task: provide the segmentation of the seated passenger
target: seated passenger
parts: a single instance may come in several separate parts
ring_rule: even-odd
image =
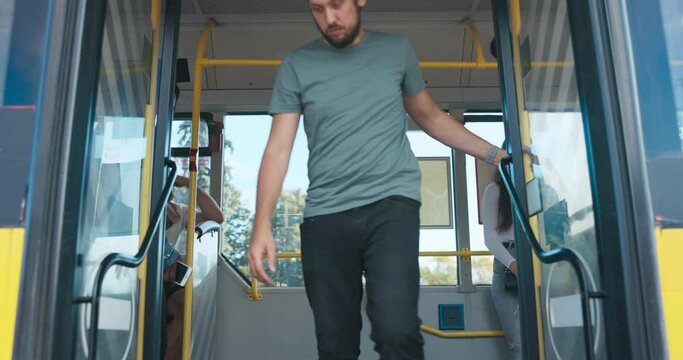
[[[180,238],[181,231],[187,227],[188,213],[188,205],[177,203],[171,198],[167,204],[166,208],[167,212],[166,233],[169,241],[184,258],[185,252],[185,239]],[[198,210],[196,213],[196,218],[195,225],[207,221],[214,221],[220,224],[224,221],[224,217],[217,203],[203,189],[197,188],[197,202]],[[174,187],[189,187],[189,178],[182,176],[178,176],[175,181]]]
[[[184,290],[174,284],[177,260],[184,262],[186,246],[185,239],[180,237],[181,231],[187,227],[188,215],[188,206],[169,199],[167,206],[166,236],[170,245],[179,254],[164,273],[166,305],[166,331],[167,341],[164,359],[180,359],[182,354],[182,342],[184,299]],[[198,208],[195,225],[205,221],[214,221],[220,224],[225,220],[217,203],[205,191],[197,188],[197,202]],[[189,178],[182,176],[177,176],[174,187],[189,187]]]
[[[482,217],[484,229],[485,244],[494,255],[493,276],[491,291],[492,300],[504,332],[510,358],[514,360],[522,359],[521,336],[519,317],[519,303],[516,282],[517,269],[514,232],[512,225],[512,210],[509,196],[502,181],[501,175],[496,171],[495,181],[487,186],[484,192],[482,208]]]

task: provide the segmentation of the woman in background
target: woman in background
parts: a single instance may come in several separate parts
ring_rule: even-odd
[[[166,207],[166,239],[165,268],[164,275],[166,306],[166,339],[162,343],[162,352],[164,359],[169,360],[180,359],[182,355],[182,341],[184,302],[184,290],[175,284],[177,261],[185,261],[186,236],[181,237],[181,233],[187,226],[189,206],[173,201],[171,197]],[[196,214],[196,225],[205,221],[214,221],[220,224],[225,220],[220,208],[214,199],[202,189],[197,188],[197,200],[198,210]],[[178,175],[173,185],[177,188],[189,188],[189,178]]]
[[[514,233],[512,225],[512,210],[509,196],[504,186],[500,174],[496,172],[495,181],[487,186],[483,194],[482,217],[484,232],[485,244],[494,255],[493,276],[491,291],[492,300],[504,332],[510,358],[514,360],[522,360],[521,334],[519,318],[519,303],[516,285],[516,278],[505,278],[517,275],[517,269]]]

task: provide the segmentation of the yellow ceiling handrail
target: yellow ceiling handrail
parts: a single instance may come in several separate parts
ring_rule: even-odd
[[[480,38],[477,31],[476,27],[472,21],[469,18],[465,23],[467,27],[471,34],[476,53],[476,61],[478,64],[482,64],[486,62],[482,48]]]
[[[214,66],[233,67],[272,67],[282,65],[282,60],[278,59],[260,59],[238,58],[225,58],[217,59],[201,58],[197,63],[202,67]],[[489,61],[484,61],[480,62],[474,61],[419,61],[419,66],[424,69],[474,69],[478,70],[489,69],[497,69],[497,62]],[[560,67],[568,67],[574,65],[570,62],[556,61],[552,62],[544,61],[535,61],[531,63],[531,67],[545,68]]]

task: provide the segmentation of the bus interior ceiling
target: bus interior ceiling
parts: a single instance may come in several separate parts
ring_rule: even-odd
[[[216,28],[211,32],[206,49],[206,58],[269,59],[280,59],[289,52],[318,37],[319,33],[312,20],[306,1],[237,1],[221,2],[202,0],[183,0],[178,58],[188,58],[190,69],[194,69],[194,61],[200,32],[210,18],[216,22]],[[485,60],[489,62],[497,61],[489,51],[494,32],[490,1],[471,0],[467,1],[439,1],[401,0],[397,1],[369,1],[362,13],[362,25],[368,29],[403,34],[411,41],[420,61],[477,61],[472,35],[465,21],[471,20],[480,37]],[[271,90],[277,71],[276,66],[262,67],[211,67],[204,68],[202,82],[202,111],[263,112],[267,111]],[[496,67],[488,69],[423,69],[423,75],[432,96],[446,109],[500,109],[500,94]],[[178,101],[178,110],[190,111],[192,98],[192,83],[179,84],[181,91]]]

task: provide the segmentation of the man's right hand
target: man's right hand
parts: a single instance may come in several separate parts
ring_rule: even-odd
[[[253,229],[251,242],[247,256],[251,275],[260,281],[273,286],[273,280],[266,274],[262,261],[264,257],[267,258],[270,271],[275,273],[276,269],[276,264],[275,243],[270,228],[262,229],[255,228]]]
[[[256,207],[250,247],[247,254],[251,275],[265,284],[273,285],[273,282],[264,270],[262,261],[265,256],[267,258],[269,267],[273,273],[276,269],[276,248],[271,229],[271,221],[274,209],[280,195],[282,186],[289,162],[300,118],[301,113],[279,113],[274,115],[270,134],[262,160],[257,185]]]

